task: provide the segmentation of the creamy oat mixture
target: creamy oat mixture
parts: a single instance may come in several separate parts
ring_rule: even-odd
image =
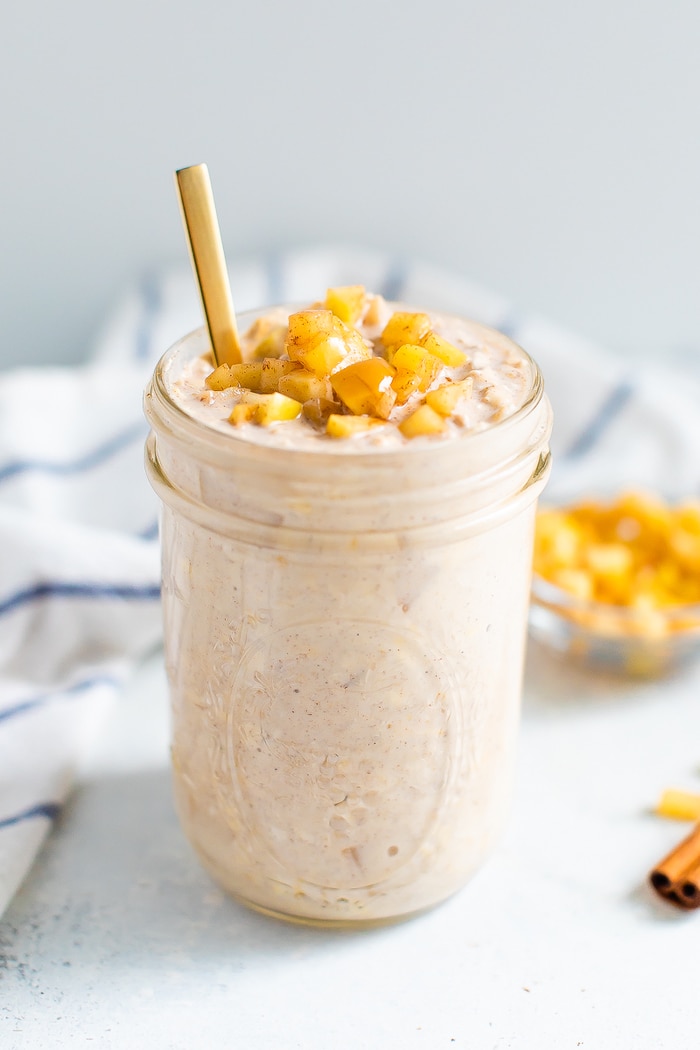
[[[509,340],[469,322],[430,314],[435,330],[469,359],[436,377],[432,387],[473,377],[472,391],[439,434],[406,438],[397,425],[415,405],[394,406],[392,419],[363,433],[336,441],[304,416],[267,425],[228,422],[242,389],[209,390],[205,384],[213,363],[190,348],[203,342],[201,334],[186,341],[167,366],[164,397],[152,386],[145,405],[154,430],[149,443],[150,478],[163,500],[163,596],[167,666],[173,705],[173,760],[176,800],[183,827],[208,870],[234,895],[252,906],[291,918],[322,923],[371,923],[418,912],[458,890],[495,844],[507,811],[517,730],[535,502],[547,472],[542,467],[551,421],[544,397],[512,428],[491,425],[514,413],[533,392],[533,367]],[[381,303],[374,326],[360,324],[361,334],[382,354],[377,339],[394,307]],[[213,444],[183,425],[180,408],[215,432]],[[282,326],[287,312],[272,316]]]

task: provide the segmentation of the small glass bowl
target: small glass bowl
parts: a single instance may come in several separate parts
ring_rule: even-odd
[[[581,663],[617,673],[643,677],[653,677],[671,673],[700,653],[700,604],[686,604],[650,610],[642,610],[599,602],[582,600],[535,574],[532,583],[529,623],[531,637],[544,646]]]

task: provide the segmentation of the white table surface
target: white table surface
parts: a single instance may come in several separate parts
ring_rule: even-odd
[[[364,1048],[518,1050],[683,1050],[700,1047],[700,998],[696,986],[700,951],[700,912],[683,914],[656,900],[643,883],[648,869],[687,832],[684,825],[654,817],[649,811],[664,786],[700,787],[700,667],[669,683],[636,685],[592,678],[531,652],[527,676],[518,783],[512,820],[498,852],[463,892],[430,914],[397,926],[353,934],[292,927],[249,912],[224,896],[199,867],[177,826],[171,803],[167,757],[167,704],[160,656],[146,663],[115,710],[90,766],[33,871],[0,926],[0,1046],[5,1050],[60,1050],[63,1046],[162,1050],[214,1048],[360,1050]]]

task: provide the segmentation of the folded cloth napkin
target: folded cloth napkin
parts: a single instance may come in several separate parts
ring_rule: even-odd
[[[134,665],[160,638],[157,505],[143,475],[142,448],[147,429],[141,413],[141,393],[156,360],[177,339],[202,323],[192,276],[186,269],[146,280],[130,295],[107,324],[89,364],[77,369],[24,369],[0,375],[0,915],[21,882],[61,806],[109,707]],[[231,278],[238,310],[275,302],[310,302],[329,285],[361,283],[391,299],[471,316],[509,333],[539,360],[555,412],[553,489],[561,496],[615,482],[615,478],[687,493],[700,491],[700,383],[660,367],[620,366],[588,343],[533,317],[517,317],[503,299],[450,273],[354,250],[311,250],[232,267]]]

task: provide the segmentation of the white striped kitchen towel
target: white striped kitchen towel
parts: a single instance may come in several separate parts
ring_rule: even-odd
[[[73,369],[40,368],[0,374],[0,914],[24,876],[74,780],[80,762],[132,666],[160,638],[156,501],[143,476],[142,449],[146,429],[141,410],[141,392],[155,361],[172,342],[202,322],[191,274],[185,269],[143,281],[108,322],[89,365]],[[355,250],[317,249],[231,267],[234,297],[239,310],[271,303],[312,301],[330,284],[362,283],[394,300],[467,314],[508,332],[540,361],[555,411],[554,451],[558,457],[552,488],[559,496],[623,481],[685,492],[700,493],[700,382],[687,375],[681,379],[662,366],[621,366],[587,343],[534,318],[518,318],[501,298],[448,272]]]

